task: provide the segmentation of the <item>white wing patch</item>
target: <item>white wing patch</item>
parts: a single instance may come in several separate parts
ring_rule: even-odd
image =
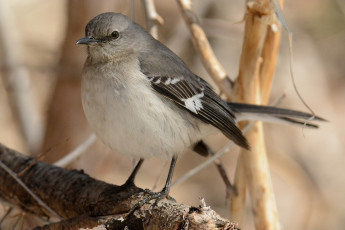
[[[168,78],[164,83],[165,85],[169,85],[171,82],[171,78]]]
[[[179,82],[181,80],[177,78],[174,79],[171,81],[171,84],[175,84]]]
[[[182,78],[177,77],[173,78],[165,76],[156,76],[152,77],[148,77],[148,80],[153,83],[153,85],[157,86],[165,90],[171,94],[179,100],[173,99],[182,106],[184,102],[184,107],[190,111],[196,114],[203,108],[201,97],[202,99],[204,96],[204,88],[202,87],[193,85],[187,81]]]
[[[181,100],[185,103],[185,107],[191,111],[196,114],[198,114],[198,110],[199,112],[203,107],[200,99],[204,96],[204,95],[203,91],[202,93],[194,95],[193,97],[187,99],[183,99]]]
[[[179,78],[166,78],[166,76],[164,80],[163,80],[165,85],[175,84],[181,81]],[[155,84],[160,84],[161,82],[161,78],[163,77],[149,77],[148,79]]]
[[[168,78],[164,83],[166,85],[179,83],[178,82],[181,80],[177,78],[171,79],[173,78]]]

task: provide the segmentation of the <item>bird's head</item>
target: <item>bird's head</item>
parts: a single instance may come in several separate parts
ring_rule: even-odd
[[[124,15],[117,13],[103,13],[92,19],[87,25],[85,29],[85,37],[78,40],[75,44],[80,44],[87,45],[89,58],[99,61],[106,61],[110,59],[115,59],[121,56],[134,54],[140,50],[142,50],[149,46],[153,39],[143,28],[132,21]]]

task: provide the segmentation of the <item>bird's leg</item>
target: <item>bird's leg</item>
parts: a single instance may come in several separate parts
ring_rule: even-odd
[[[151,195],[139,203],[141,203],[143,204],[153,199],[156,199],[156,203],[160,200],[168,195],[170,190],[171,183],[172,177],[177,159],[177,156],[173,156],[172,159],[170,166],[168,175],[165,186],[164,187],[160,192],[151,192],[150,190],[146,190],[146,192],[151,194]]]
[[[177,160],[177,156],[173,156],[172,159],[170,166],[170,167],[166,183],[164,187],[160,193],[165,196],[169,194],[171,183],[172,178],[175,166]]]
[[[140,168],[144,160],[145,159],[140,158],[140,159],[133,170],[131,174],[128,178],[124,185],[122,186],[133,185],[134,185],[134,181],[138,171],[139,171]]]
[[[135,204],[131,211],[129,212],[128,216],[132,214],[137,208],[139,208],[146,203],[151,200],[156,199],[154,206],[155,205],[159,202],[157,201],[159,201],[165,197],[167,197],[169,193],[171,184],[171,180],[173,175],[174,170],[177,159],[177,156],[173,156],[171,162],[169,171],[165,186],[164,187],[160,192],[153,192],[146,190],[150,195],[146,198]]]

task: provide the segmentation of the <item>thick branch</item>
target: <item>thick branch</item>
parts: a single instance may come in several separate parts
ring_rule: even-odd
[[[122,226],[136,226],[135,229],[174,229],[181,228],[186,226],[190,229],[230,229],[235,227],[229,221],[222,218],[208,207],[192,207],[164,199],[154,206],[152,201],[144,205],[132,215],[127,218],[126,217],[134,205],[148,195],[141,189],[134,185],[122,186],[111,185],[104,182],[93,179],[81,171],[73,170],[68,170],[54,166],[44,162],[31,163],[36,161],[32,157],[25,156],[0,144],[0,161],[7,165],[11,170],[20,175],[20,179],[39,197],[52,209],[66,220],[43,227],[42,229],[71,229],[88,228],[97,226],[103,224],[111,227],[108,229],[117,229]],[[0,169],[0,198],[20,208],[37,216],[49,216],[49,212],[42,207],[4,170]]]
[[[240,63],[239,75],[235,90],[238,100],[248,103],[259,104],[266,103],[268,98],[273,77],[279,43],[279,39],[269,27],[270,22],[275,15],[269,1],[263,0],[257,0],[247,3],[247,9],[244,39]],[[246,185],[242,182],[246,180],[249,187],[256,229],[280,229],[278,214],[271,181],[264,139],[262,123],[257,123],[255,126],[246,136],[251,145],[252,151],[243,150],[239,160],[241,160],[237,169],[235,185],[239,192],[239,195],[233,197],[232,210],[237,221],[243,221],[246,193]]]

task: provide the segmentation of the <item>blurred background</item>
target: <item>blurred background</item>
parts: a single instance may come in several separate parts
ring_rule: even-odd
[[[86,48],[74,45],[76,41],[84,35],[84,28],[88,21],[98,14],[109,11],[119,12],[127,15],[145,27],[145,16],[142,0],[102,0],[94,1],[30,0],[0,0],[0,143],[31,156],[42,156],[42,160],[52,163],[64,156],[86,140],[93,133],[86,121],[81,107],[80,90],[81,71],[86,55]],[[270,124],[265,124],[266,140],[274,190],[278,207],[279,217],[283,228],[296,229],[344,229],[345,219],[345,118],[345,61],[345,0],[313,1],[290,0],[285,2],[284,13],[294,39],[294,67],[297,86],[304,99],[316,113],[330,121],[322,124],[318,131]],[[245,12],[245,2],[238,0],[195,0],[192,5],[210,41],[216,55],[232,79],[237,77],[244,27],[241,21]],[[164,20],[164,24],[158,27],[158,39],[180,56],[194,72],[213,84],[192,46],[188,30],[184,23],[175,1],[155,0],[157,11]],[[171,189],[171,195],[179,202],[191,205],[199,205],[199,196],[204,197],[207,204],[223,216],[232,219],[225,197],[225,186],[214,165],[210,165],[189,180]],[[92,177],[119,185],[125,181],[133,168],[133,160],[112,151],[96,140],[79,159],[70,164],[68,168],[82,169]],[[286,97],[280,106],[306,111],[293,89],[289,69],[289,57],[287,33],[283,32],[276,72],[271,97],[272,102],[285,93]],[[160,174],[164,174],[157,184],[157,191],[163,187],[170,160],[148,159],[144,164],[136,180],[139,187],[152,189]],[[178,161],[173,181],[206,159],[187,151]],[[239,150],[237,146],[221,157],[229,176],[233,180]],[[208,137],[207,141],[216,151],[229,142],[222,134]],[[253,221],[248,201],[248,213],[244,229],[253,229]],[[0,213],[7,209],[5,205],[0,208]],[[15,221],[13,215],[9,221]]]

